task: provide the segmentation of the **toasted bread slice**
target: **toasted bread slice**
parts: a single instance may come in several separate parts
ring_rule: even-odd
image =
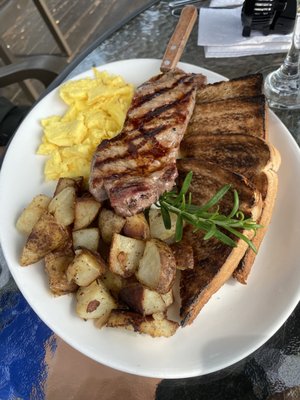
[[[275,203],[278,185],[278,176],[273,170],[269,170],[261,173],[265,177],[264,181],[264,185],[265,189],[261,191],[264,195],[263,200],[263,209],[260,217],[258,223],[262,225],[262,228],[258,230],[256,236],[252,240],[252,241],[258,251],[261,244],[270,223],[272,215],[273,210]],[[252,267],[255,260],[256,255],[252,250],[248,249],[239,264],[233,275],[240,283],[246,284],[248,277]]]
[[[262,92],[263,75],[259,74],[254,74],[246,76],[237,78],[228,81],[223,81],[212,84],[209,84],[197,91],[196,103],[200,103],[207,102],[223,100],[231,98],[244,97],[252,97],[260,95]]]
[[[259,247],[263,239],[267,227],[270,221],[272,209],[274,205],[277,188],[277,176],[273,174],[279,169],[281,159],[278,151],[268,141],[268,117],[266,101],[262,93],[262,78],[261,74],[257,74],[212,84],[198,90],[195,110],[182,145],[182,155],[190,157],[201,157],[206,160],[214,162],[230,170],[244,175],[250,180],[261,194],[263,201],[263,213],[260,223],[266,227],[260,230],[254,240],[254,244]],[[255,256],[250,249],[243,259],[234,275],[239,281],[245,283],[250,272]],[[241,141],[242,135],[245,139],[243,149],[237,150],[237,141]],[[250,135],[256,138],[251,138],[244,135]],[[259,140],[264,139],[267,143]],[[234,139],[235,143],[230,142]]]
[[[247,243],[240,239],[236,239],[236,247],[232,248],[222,243],[214,238],[207,240],[203,239],[204,235],[201,231],[195,232],[193,226],[187,225],[184,231],[183,242],[193,246],[194,258],[194,268],[182,271],[180,281],[181,308],[180,313],[182,326],[191,324],[202,308],[215,292],[219,290],[224,283],[230,278],[246,251],[248,247]],[[229,183],[238,191],[240,199],[240,209],[246,214],[256,220],[260,217],[262,207],[262,203],[260,194],[246,178],[227,170],[223,169],[215,164],[204,161],[192,159],[183,159],[178,161],[179,181],[182,180],[188,171],[193,171],[193,177],[190,188],[193,198],[193,203],[200,205],[204,203],[210,198],[223,186]],[[231,193],[227,193],[220,205],[220,212],[227,213],[232,207],[232,202]],[[253,235],[253,231],[245,231],[244,234],[251,239]]]
[[[215,163],[231,171],[242,174],[249,179],[261,193],[263,201],[263,210],[259,222],[263,227],[258,231],[256,236],[253,240],[254,245],[259,248],[270,222],[276,196],[278,179],[275,172],[279,169],[281,160],[280,155],[276,148],[262,139],[250,135],[234,134],[221,135],[220,133],[213,135],[194,135],[185,137],[181,145],[181,153],[185,156],[198,158]],[[240,282],[245,284],[249,275],[256,256],[254,252],[248,249],[237,269],[234,273],[234,277]]]
[[[259,96],[243,98],[231,98],[222,100],[196,104],[194,111],[187,130],[186,135],[192,135],[194,134],[201,135],[221,133],[221,134],[234,133],[241,133],[255,136],[266,139],[266,127],[267,123],[266,116],[266,104],[264,94]]]
[[[237,247],[232,248],[213,239],[206,241],[203,240],[203,234],[200,232],[194,233],[189,225],[184,232],[184,240],[190,243],[193,239],[193,246],[196,246],[199,250],[203,248],[206,250],[206,257],[197,257],[197,251],[194,257],[195,265],[193,269],[188,269],[181,271],[180,284],[180,288],[181,306],[180,310],[181,326],[186,326],[191,324],[208,301],[223,285],[231,276],[239,262],[245,253],[247,246],[246,242],[240,240],[236,241]],[[200,253],[204,255],[204,251]]]
[[[204,160],[188,158],[186,159],[177,160],[178,174],[179,172],[178,181],[180,187],[186,175],[189,171],[193,171],[193,178],[190,186],[190,190],[193,195],[192,200],[193,204],[201,205],[206,203],[209,200],[226,184],[231,184],[233,189],[238,190],[240,204],[239,205],[240,210],[247,215],[251,216],[256,220],[260,215],[262,207],[262,201],[260,193],[255,188],[248,179],[241,175],[223,168],[214,163],[208,162]],[[220,212],[224,214],[230,214],[233,204],[233,194],[230,190],[218,204]]]
[[[208,134],[204,136],[195,134],[190,136],[185,137],[181,144],[181,154],[185,157],[189,157],[200,158],[207,161],[216,163],[222,167],[243,175],[253,181],[263,170],[267,170],[271,168],[278,169],[278,153],[273,146],[269,144],[264,140],[254,136],[242,134]]]

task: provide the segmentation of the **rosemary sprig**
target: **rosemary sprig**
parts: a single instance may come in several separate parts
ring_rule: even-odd
[[[227,215],[220,214],[218,204],[227,192],[231,189],[231,185],[226,185],[219,190],[206,204],[199,206],[192,204],[192,194],[188,190],[192,180],[192,172],[189,172],[186,177],[179,192],[173,191],[167,192],[162,195],[156,205],[160,208],[166,230],[171,228],[171,222],[170,213],[176,214],[177,218],[175,234],[175,240],[178,241],[182,240],[184,221],[195,227],[195,231],[201,230],[205,232],[204,241],[213,237],[230,246],[235,247],[236,243],[231,237],[226,234],[227,232],[234,236],[243,240],[251,247],[254,252],[258,252],[257,251],[251,240],[242,233],[241,230],[254,230],[254,235],[261,226],[250,218],[245,218],[243,212],[239,210],[239,197],[237,192],[234,188],[233,193],[234,200],[231,212]],[[210,211],[215,205],[216,211]]]

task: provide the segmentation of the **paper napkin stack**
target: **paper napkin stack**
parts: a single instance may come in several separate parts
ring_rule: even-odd
[[[222,7],[225,3],[228,7],[228,0],[213,0],[210,4],[210,8],[200,8],[198,36],[198,45],[204,46],[205,56],[209,58],[230,57],[237,57],[258,54],[267,54],[285,52],[290,48],[292,34],[284,35],[274,34],[264,35],[260,32],[256,31],[251,31],[251,36],[247,38],[242,36],[241,7],[229,8],[211,8],[213,7]],[[241,3],[240,0],[232,0],[234,5]]]

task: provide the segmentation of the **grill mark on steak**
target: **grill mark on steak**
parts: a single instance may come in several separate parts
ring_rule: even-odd
[[[105,160],[97,161],[95,164],[95,168],[102,168],[102,173],[103,179],[106,175],[106,170],[108,173],[108,177],[112,176],[111,173],[112,167],[114,167],[116,173],[124,163],[123,169],[130,171],[131,169],[135,169],[137,166],[141,167],[148,164],[149,160],[153,160],[154,161],[167,155],[170,150],[168,147],[161,145],[155,136],[151,136],[153,137],[147,139],[143,138],[140,142],[136,144],[133,142],[128,142],[128,151],[117,157],[112,157]],[[156,133],[164,131],[165,127],[161,127]],[[116,158],[119,165],[116,165]],[[151,165],[148,169],[152,170]]]
[[[188,100],[188,95],[186,94],[179,100],[175,101],[171,104],[165,105],[154,111],[147,113],[143,119],[139,119],[132,130],[124,132],[121,134],[110,140],[105,140],[98,146],[99,156],[94,163],[94,168],[100,168],[104,164],[112,162],[117,159],[115,158],[122,159],[122,154],[119,153],[116,147],[119,143],[123,148],[123,152],[131,152],[132,155],[137,154],[133,149],[140,149],[144,145],[147,140],[152,139],[164,130],[170,128],[172,124],[176,123],[178,124],[182,123],[186,116],[176,110],[172,110],[172,114],[168,114],[168,118],[172,123],[157,126],[153,128],[146,128],[147,122],[151,121],[155,117],[161,116],[163,112],[171,110],[171,108],[181,103],[182,104]],[[109,157],[105,157],[105,154],[102,154],[102,160],[101,158],[101,154],[108,146],[111,147],[111,143],[115,143],[115,148],[116,156]],[[142,138],[145,139],[139,144],[134,143]],[[176,128],[174,128],[174,133],[176,132]],[[138,122],[141,126],[137,126]],[[152,151],[156,151],[154,147]],[[191,95],[191,90],[188,94]],[[124,146],[125,144],[129,147]]]
[[[136,136],[131,137],[127,137],[127,141],[125,138],[125,141],[128,147],[126,149],[131,156],[136,156],[138,152],[139,149],[144,145],[146,141],[147,140],[142,137],[146,136],[148,140],[149,139],[152,138],[166,128],[165,126],[160,126],[148,131],[144,131]],[[117,157],[119,161],[123,159],[128,158],[128,154],[124,153],[126,154],[107,158],[102,160],[96,160],[94,164],[95,169],[96,168],[100,168],[104,164],[108,164],[116,161]],[[143,140],[139,143],[135,144],[134,141],[135,140],[141,138],[145,139]],[[101,147],[98,148],[101,149]]]
[[[117,208],[122,215],[130,215],[130,213],[135,213],[137,208],[139,208],[141,203],[152,204],[157,200],[157,191],[171,190],[173,183],[177,176],[177,171],[176,164],[174,164],[160,169],[145,177],[134,175],[128,179],[128,176],[124,176],[123,180],[118,179],[113,181],[111,187],[109,188],[110,194],[110,200],[112,207]]]
[[[170,86],[163,87],[159,90],[148,93],[143,96],[135,98],[132,103],[131,108],[135,107],[139,107],[146,102],[148,102],[154,98],[159,96],[164,93],[174,88],[180,83],[186,84],[191,82],[192,81],[185,76],[183,76],[178,79]]]
[[[160,168],[163,161],[168,161],[163,158],[167,154],[169,149],[159,145],[154,137],[153,142],[153,147],[144,151],[137,151],[138,155],[133,161],[132,159],[132,154],[127,154],[122,157],[118,158],[119,164],[118,166],[114,165],[116,160],[114,158],[108,162],[104,162],[103,172],[102,179],[110,179],[134,172],[138,168],[141,173],[150,172],[156,171],[159,167]],[[114,168],[114,172],[112,175],[112,165]],[[157,158],[162,158],[162,161],[158,161]],[[149,163],[153,163],[154,164],[149,166]],[[131,161],[132,167],[130,164]]]
[[[99,202],[109,197],[111,205],[119,215],[127,216],[135,214],[148,207],[158,199],[159,195],[173,187],[177,176],[176,159],[180,143],[194,108],[195,100],[196,86],[200,79],[198,75],[186,74],[178,70],[174,70],[151,79],[138,88],[126,118],[123,130],[119,135],[112,139],[103,141],[98,147],[93,158],[90,180],[90,191]]]
[[[147,121],[144,120],[143,125],[137,128],[131,126],[129,130],[124,131],[117,136],[109,140],[107,139],[101,142],[97,149],[98,155],[94,162],[97,167],[101,166],[100,161],[109,161],[115,158],[116,156],[121,157],[121,152],[125,153],[128,149],[126,145],[131,147],[136,146],[136,142],[142,138],[145,139],[145,137],[149,138],[150,137],[160,133],[160,127],[163,123],[165,128],[167,128],[166,122],[174,124],[175,118],[180,122],[179,117],[184,118],[184,115],[177,111],[170,108],[167,108],[164,112],[159,115],[154,121],[150,119]],[[115,146],[111,147],[112,142]],[[174,128],[174,132],[176,132],[176,128]]]
[[[165,111],[173,107],[174,107],[180,103],[183,104],[188,101],[190,96],[194,89],[191,89],[180,98],[170,103],[161,106],[151,111],[146,114],[141,118],[140,117],[135,119],[131,120],[131,123],[137,127],[142,126],[144,122],[146,122],[158,116]],[[179,112],[178,116],[178,120],[180,116],[183,119],[184,118],[182,117]]]

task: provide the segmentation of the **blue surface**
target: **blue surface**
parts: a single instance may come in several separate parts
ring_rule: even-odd
[[[0,372],[0,400],[25,399],[44,399],[44,388],[47,376],[47,365],[45,361],[46,349],[50,347],[51,352],[55,352],[55,339],[52,332],[38,317],[30,307],[22,295],[12,288],[2,292],[0,298],[0,310],[1,314],[0,327],[0,355],[1,359]]]

